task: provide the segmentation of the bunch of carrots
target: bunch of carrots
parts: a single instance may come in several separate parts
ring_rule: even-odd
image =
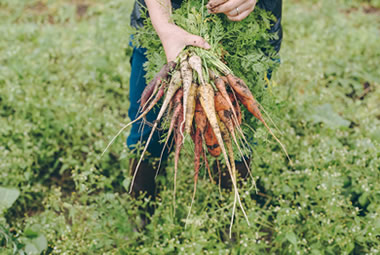
[[[232,226],[237,201],[248,223],[247,216],[242,205],[237,187],[237,175],[233,147],[237,147],[248,169],[249,168],[244,158],[241,145],[248,144],[241,129],[242,115],[239,102],[260,121],[264,124],[272,135],[276,138],[262,116],[258,103],[243,80],[233,75],[232,71],[214,54],[198,48],[191,48],[183,51],[177,59],[164,65],[143,91],[140,102],[140,114],[134,121],[127,124],[119,133],[125,128],[133,123],[145,118],[148,112],[152,110],[154,106],[161,103],[160,109],[142,153],[136,169],[138,169],[155,130],[162,119],[167,116],[169,120],[168,134],[165,143],[166,147],[170,137],[173,136],[175,147],[175,180],[177,175],[179,157],[186,135],[190,135],[194,143],[194,181],[193,204],[202,156],[205,161],[205,165],[209,170],[206,154],[206,148],[210,155],[217,157],[222,155],[233,185],[235,195],[231,225]],[[174,197],[177,183],[174,179]],[[136,170],[132,180],[132,186],[137,172]]]

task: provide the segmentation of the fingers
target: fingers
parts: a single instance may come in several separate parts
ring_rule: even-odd
[[[238,16],[242,13],[246,11],[253,11],[253,10],[255,7],[255,5],[250,2],[252,1],[248,1],[243,3],[239,6],[234,8],[230,11],[226,12],[223,12],[228,16]]]
[[[167,58],[167,62],[174,61],[175,61],[177,57],[180,53],[185,47],[186,46],[182,46],[182,47],[173,48],[166,50],[165,51],[166,56]]]
[[[190,34],[186,37],[186,42],[185,40],[186,45],[190,45],[206,49],[210,49],[210,46],[202,37]]]
[[[209,10],[213,13],[227,13],[234,10],[238,7],[241,8],[242,4],[246,1],[244,0],[231,0],[214,7]],[[247,0],[250,1],[252,0]]]
[[[253,10],[247,10],[243,12],[236,16],[231,16],[227,15],[227,18],[232,21],[240,21],[246,18]]]
[[[249,15],[254,9],[257,1],[255,0],[230,0],[226,2],[222,3],[225,0],[210,0],[209,4],[206,6],[208,7],[210,12],[213,13],[222,13],[226,14],[229,19],[233,21],[239,21],[243,19]],[[221,3],[218,5],[214,4],[216,3]],[[209,6],[213,6],[214,7],[209,7]],[[218,2],[215,1],[220,1]]]
[[[250,3],[245,2],[242,6],[238,7],[237,6],[238,10],[235,9],[227,13],[225,13],[228,19],[232,21],[240,21],[244,19],[254,10],[255,6],[255,4],[253,5],[248,4]]]
[[[209,9],[211,9],[222,4],[227,2],[229,0],[210,0],[206,6]]]

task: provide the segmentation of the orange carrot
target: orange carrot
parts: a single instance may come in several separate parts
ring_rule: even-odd
[[[243,153],[241,149],[237,140],[234,128],[233,116],[231,108],[229,106],[224,98],[221,94],[220,92],[216,92],[215,95],[215,109],[221,121],[230,133],[232,137],[234,142],[236,145],[238,149],[247,168],[248,169],[249,169],[248,165],[246,161]],[[246,141],[244,137],[244,134],[243,137],[245,141]]]
[[[227,110],[231,110],[231,106],[229,105],[224,97],[220,91],[216,91],[218,92],[215,92],[214,101],[215,105],[215,109],[217,112]]]
[[[218,141],[212,128],[212,127],[208,121],[207,122],[207,128],[205,134],[205,142],[208,149],[208,151],[212,156],[217,157],[221,154],[221,149],[219,145]]]
[[[231,110],[231,111],[233,115],[233,120],[234,118],[236,122],[239,122],[238,119],[239,118],[237,112],[236,114],[235,109],[232,103],[232,101],[229,96],[227,92],[226,87],[224,80],[220,77],[216,77],[214,81],[215,81],[215,85],[223,97],[224,97],[225,101]]]
[[[229,85],[229,84],[228,80],[226,76],[221,76],[221,78],[225,83],[225,84]]]
[[[244,82],[243,80],[230,74],[226,76],[230,85],[236,93],[238,98],[247,109],[250,112],[258,119],[262,122],[265,123],[265,122],[258,107],[258,103],[257,103],[248,87]]]
[[[292,165],[292,161],[289,156],[284,145],[281,142],[275,135],[267,124],[262,115],[257,102],[254,98],[251,92],[248,87],[244,82],[243,80],[228,73],[227,78],[230,85],[236,93],[237,97],[246,108],[251,113],[260,121],[262,122],[269,132],[275,139],[280,145],[285,153],[290,163]]]
[[[196,128],[199,129],[200,129],[202,135],[206,132],[207,124],[207,118],[200,103],[198,99],[196,99],[195,114],[195,120]]]
[[[198,99],[196,99],[196,104],[195,108],[194,121],[196,125],[196,129],[199,130],[200,130],[200,134],[202,138],[202,142],[203,141],[205,137],[205,133],[207,128],[207,118],[200,103]],[[214,182],[213,181],[210,168],[204,149],[202,147],[202,152],[206,167],[208,171],[210,178],[211,181]]]

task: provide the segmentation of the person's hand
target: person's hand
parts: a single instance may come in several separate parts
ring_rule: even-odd
[[[164,48],[164,50],[167,58],[167,62],[174,61],[179,54],[186,46],[190,45],[206,49],[210,49],[210,46],[202,37],[191,34],[176,25],[171,23],[167,23],[164,27],[161,27],[159,35]]]
[[[207,5],[208,10],[209,9],[210,13],[223,13],[232,21],[240,21],[247,17],[254,9],[256,5],[257,0],[210,0]]]

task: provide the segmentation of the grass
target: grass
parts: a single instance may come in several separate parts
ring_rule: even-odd
[[[140,220],[137,208],[144,208],[150,201],[133,201],[128,194],[128,153],[124,142],[128,132],[122,135],[102,159],[99,155],[116,132],[127,121],[130,48],[128,44],[132,30],[129,26],[130,3],[120,0],[107,1],[39,1],[5,0],[0,3],[1,35],[0,48],[0,187],[6,187],[8,196],[0,196],[0,253],[55,254],[343,254],[378,254],[380,245],[380,185],[379,181],[380,165],[380,103],[379,83],[380,50],[378,46],[380,13],[378,1],[284,1],[284,39],[281,51],[281,67],[272,80],[268,92],[276,95],[273,118],[284,134],[281,138],[296,165],[290,169],[280,148],[260,124],[256,130],[257,143],[252,169],[258,185],[258,194],[248,182],[241,189],[252,227],[248,227],[240,213],[234,228],[234,240],[227,240],[233,195],[210,185],[205,172],[200,179],[195,203],[186,230],[184,225],[191,199],[192,181],[192,165],[187,163],[192,156],[192,148],[186,147],[181,157],[175,217],[172,212],[173,162],[169,162],[166,177],[157,178],[162,193],[155,204],[156,210],[145,232],[134,231]],[[16,201],[9,188],[17,189],[21,192]]]

